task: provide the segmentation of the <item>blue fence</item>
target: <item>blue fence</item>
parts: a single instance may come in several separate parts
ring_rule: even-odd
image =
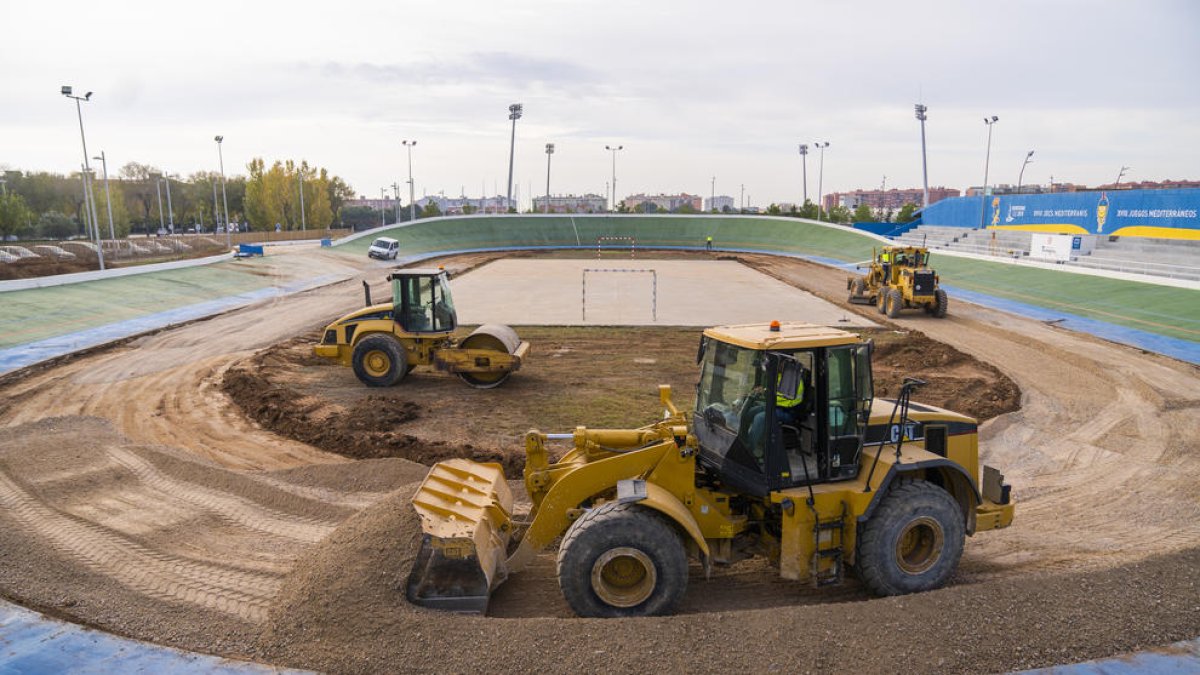
[[[939,201],[922,210],[922,219],[925,224],[976,228],[981,227],[1067,234],[1084,234],[1200,240],[1200,189],[1174,189],[1170,190],[1129,190],[1044,194],[1008,195],[990,195],[986,197],[959,197]]]
[[[922,221],[918,219],[911,222],[905,223],[873,222],[854,222],[852,226],[856,229],[887,237],[896,237],[918,226]]]

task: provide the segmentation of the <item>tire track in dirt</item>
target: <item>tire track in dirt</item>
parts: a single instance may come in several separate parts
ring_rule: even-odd
[[[54,549],[140,593],[162,600],[184,602],[227,613],[258,623],[264,621],[270,602],[281,584],[281,577],[242,571],[230,567],[196,562],[170,556],[80,520],[61,514],[26,491],[6,473],[0,471],[0,504],[23,527],[46,541]]]
[[[241,527],[308,543],[316,543],[335,528],[336,523],[287,515],[251,501],[231,494],[218,492],[171,478],[157,470],[151,463],[126,448],[110,447],[106,452],[120,465],[128,469],[145,485],[161,493],[164,497],[187,503],[213,513]]]

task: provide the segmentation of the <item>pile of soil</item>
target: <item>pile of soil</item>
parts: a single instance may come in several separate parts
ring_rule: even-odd
[[[315,357],[303,355],[307,349],[294,349],[300,343],[294,339],[278,352],[261,354],[227,371],[222,382],[223,391],[252,419],[262,426],[279,434],[333,453],[356,459],[397,457],[428,465],[450,458],[463,457],[482,462],[499,462],[509,475],[518,475],[523,467],[523,456],[497,449],[480,448],[472,444],[423,439],[404,430],[406,426],[422,418],[427,409],[415,402],[390,394],[369,394],[347,406],[331,405],[291,388],[276,385],[268,379],[266,363],[271,360],[278,368],[281,353],[284,360],[298,366]]]
[[[1020,409],[1021,394],[1017,385],[992,365],[980,361],[942,342],[932,339],[920,332],[901,333],[893,331],[882,331],[875,335],[876,347],[872,357],[875,395],[884,398],[897,396],[905,377],[915,377],[927,382],[913,393],[913,400],[966,414],[982,421]]]

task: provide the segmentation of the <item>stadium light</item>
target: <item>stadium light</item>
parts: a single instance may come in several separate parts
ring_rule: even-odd
[[[807,194],[807,184],[806,161],[809,146],[806,144],[799,144],[798,148],[800,156],[802,157],[803,193],[803,197],[802,206],[807,203],[808,199]]]
[[[410,189],[410,222],[415,221],[415,207],[414,184],[412,169],[412,149],[417,144],[417,140],[402,140],[402,144],[407,148],[408,154],[408,163],[409,175],[408,182]],[[510,181],[511,179],[511,160],[510,162]]]
[[[986,204],[988,189],[988,177],[990,162],[990,146],[992,135],[992,128],[999,118],[994,116],[984,118],[984,122],[988,129],[987,150],[985,158],[985,174],[981,197],[981,209],[980,228],[984,227],[986,218]]]
[[[1021,192],[1021,188],[1023,180],[1023,173],[1027,165],[1032,161],[1031,159],[1034,154],[1034,150],[1030,150],[1027,154],[1020,172],[1016,191],[1019,195]]]
[[[823,203],[823,157],[825,149],[831,144],[828,142],[817,142],[813,145],[820,150],[819,169],[818,196],[818,219],[820,222]]]
[[[1116,181],[1114,187],[1119,187],[1122,178],[1125,174],[1131,167],[1127,166],[1122,166],[1120,170]]]
[[[89,91],[82,97],[74,96],[72,85],[63,85],[60,90],[63,96],[75,100],[77,107],[77,112],[80,128],[84,162],[82,179],[84,183],[85,203],[85,210],[90,210],[90,215],[94,230],[94,236],[98,257],[99,267],[101,271],[105,270],[105,265],[94,198],[89,178],[91,172],[82,118],[81,101],[90,101],[93,92]]]
[[[115,231],[113,215],[112,211],[111,194],[107,170],[106,157],[103,150],[100,156],[91,158],[102,162],[103,173],[106,195],[106,203],[108,215],[108,220],[110,227],[110,238],[115,241]]]
[[[925,128],[925,122],[927,118],[927,106],[919,103],[915,105],[915,111],[916,119],[920,121],[921,133],[921,141],[923,172],[923,208],[928,207],[929,203],[929,197],[927,171],[927,158]]]
[[[512,191],[513,167],[515,148],[515,129],[516,121],[522,117],[523,113],[523,104],[519,103],[514,103],[509,106],[509,118],[512,122],[512,133],[510,143],[510,160],[506,208],[511,208],[512,202]]]
[[[614,148],[606,144],[605,149],[612,152],[612,183],[611,206],[611,211],[616,212],[616,207],[617,181],[616,176],[615,165],[616,153],[623,149],[623,145],[619,145]]]
[[[214,139],[218,146],[220,171],[221,175],[221,190],[224,209],[224,221],[227,238],[227,246],[232,247],[231,236],[231,226],[229,221],[228,206],[225,183],[226,182],[223,167],[223,135],[216,135]]]
[[[545,147],[545,151],[547,155],[547,173],[546,196],[546,201],[545,212],[550,214],[550,180],[551,158],[556,146],[552,143],[547,143]]]

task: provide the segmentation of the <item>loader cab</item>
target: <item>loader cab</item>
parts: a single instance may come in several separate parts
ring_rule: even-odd
[[[700,448],[700,464],[734,489],[761,496],[785,488],[856,478],[859,461],[873,394],[869,344],[845,331],[789,322],[774,330],[766,324],[714,328],[705,331],[698,356],[701,366],[694,425]]]
[[[405,333],[450,333],[457,327],[457,318],[449,285],[448,273],[438,269],[411,269],[394,272],[388,278],[392,285],[394,318]]]

